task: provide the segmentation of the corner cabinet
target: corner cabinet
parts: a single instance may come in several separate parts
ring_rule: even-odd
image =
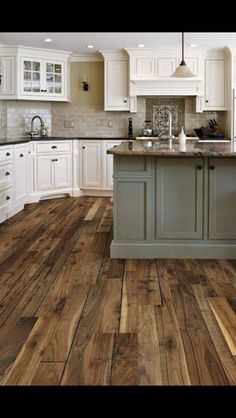
[[[0,74],[1,78],[0,93],[0,99],[7,99],[38,100],[45,101],[70,101],[70,53],[66,52],[35,48],[25,47],[0,47]]]
[[[128,76],[128,57],[127,53],[123,52],[110,52],[100,51],[104,57],[104,111],[130,111],[129,97]]]

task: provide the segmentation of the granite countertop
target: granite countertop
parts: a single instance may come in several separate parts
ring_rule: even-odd
[[[114,147],[107,150],[107,154],[134,156],[142,155],[147,156],[170,157],[199,157],[203,156],[216,157],[236,157],[236,146],[233,142],[207,143],[198,143],[198,141],[187,141],[185,145],[182,146],[178,143],[174,141],[170,148],[168,142],[164,141],[160,143],[155,141],[152,146],[148,146],[148,141],[142,141],[136,140],[131,142],[132,146],[132,150],[127,147],[129,146],[128,142]]]
[[[27,143],[33,141],[38,141],[42,140],[44,141],[48,141],[53,140],[51,141],[58,140],[81,140],[79,139],[86,140],[128,140],[128,138],[126,137],[63,137],[48,136],[46,137],[35,137],[31,138],[27,136],[28,137],[10,138],[0,138],[0,146],[7,145],[9,145],[21,143]]]

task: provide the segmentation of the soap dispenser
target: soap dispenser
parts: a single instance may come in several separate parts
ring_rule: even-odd
[[[178,140],[179,144],[185,144],[186,142],[186,135],[185,135],[183,127],[182,128],[182,129],[179,135],[178,136]]]

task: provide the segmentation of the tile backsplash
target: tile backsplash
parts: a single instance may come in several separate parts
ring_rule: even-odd
[[[133,133],[135,137],[140,135],[145,120],[149,120],[153,121],[154,127],[157,131],[161,130],[166,124],[166,112],[170,109],[174,115],[172,126],[173,126],[173,133],[177,135],[183,125],[188,135],[195,135],[193,128],[198,128],[202,126],[207,126],[208,120],[214,116],[217,120],[218,124],[225,130],[226,118],[226,112],[211,112],[195,113],[194,97],[138,97],[138,113],[104,111],[102,106],[81,106],[71,103],[24,101],[0,101],[0,138],[9,137],[25,136],[30,130],[30,122],[33,116],[40,115],[48,128],[49,135],[69,137],[85,136],[104,137],[126,137],[128,133],[128,120],[131,116],[133,120]],[[35,127],[39,127],[39,121],[35,119]]]

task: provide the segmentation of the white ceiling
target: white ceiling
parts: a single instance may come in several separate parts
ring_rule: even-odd
[[[140,43],[144,43],[146,48],[158,47],[156,48],[175,47],[181,47],[181,32],[46,32],[2,32],[0,35],[0,44],[5,45],[18,45],[69,51],[78,54],[82,54],[87,53],[92,54],[100,50],[130,48],[135,48]],[[236,47],[236,32],[185,32],[185,47],[189,47],[192,43],[196,44],[200,48],[219,49],[228,46],[232,46]],[[49,43],[44,42],[44,38],[52,38],[53,42]],[[94,49],[89,49],[85,47],[89,44],[94,45]]]

